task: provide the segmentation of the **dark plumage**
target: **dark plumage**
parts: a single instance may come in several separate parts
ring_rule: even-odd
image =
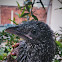
[[[19,48],[18,51],[17,62],[51,62],[54,57],[56,51],[56,47],[53,33],[52,31],[47,24],[44,23],[39,21],[29,21],[25,22],[15,27],[11,27],[5,30],[8,31],[10,33],[12,33],[22,37],[24,40],[25,41],[20,42]]]

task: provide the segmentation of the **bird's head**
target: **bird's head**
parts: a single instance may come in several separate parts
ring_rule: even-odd
[[[36,41],[35,42],[37,41],[35,40],[40,40],[41,37],[41,41],[42,40],[47,37],[48,38],[50,38],[52,35],[52,33],[50,29],[47,24],[44,23],[39,21],[28,21],[26,22],[25,22],[14,27],[10,27],[6,29],[7,32],[18,35],[19,36],[28,41],[29,40],[32,42]]]

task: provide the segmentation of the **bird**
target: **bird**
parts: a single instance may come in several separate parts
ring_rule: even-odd
[[[19,42],[18,50],[17,54],[18,54],[16,59],[17,61],[18,62],[52,62],[52,60],[54,57],[56,53],[56,47],[54,33],[49,26],[45,23],[40,21],[36,21],[32,20],[33,21],[27,21],[20,24],[19,25],[7,28],[6,31],[12,34],[14,34],[20,36],[22,39],[23,37],[23,40]]]

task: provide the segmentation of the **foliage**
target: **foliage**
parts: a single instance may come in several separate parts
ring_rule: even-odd
[[[32,9],[32,2],[29,2],[25,1],[24,6],[21,7],[19,3],[17,1],[18,7],[22,13],[20,14],[15,14],[18,15],[19,18],[23,17],[27,17],[28,15],[29,19],[28,19],[29,21],[31,16],[32,17],[36,20],[38,21],[38,18],[33,14]],[[27,13],[24,12],[27,11]],[[27,2],[27,3],[26,4],[26,2]]]
[[[21,37],[16,36],[16,35],[5,32],[5,31],[4,29],[1,33],[0,31],[0,47],[1,45],[0,50],[0,60],[6,60],[8,55],[9,55],[13,48],[12,49],[12,45],[14,45],[14,44],[19,42],[20,38]],[[1,43],[4,43],[5,45],[5,47],[2,46]],[[11,56],[14,58],[16,58],[16,56]]]
[[[18,25],[15,21],[15,17],[13,20],[9,19],[11,21],[15,24]]]
[[[56,36],[56,41],[57,47],[56,56],[54,60],[54,62],[61,62],[62,60],[62,27],[59,28],[61,28],[60,32],[61,30],[61,34],[57,33],[56,34],[55,38]],[[59,40],[57,40],[58,36],[59,38]]]
[[[33,6],[32,8],[32,2],[31,1],[27,2],[27,1],[24,2],[24,6],[20,6],[20,4],[16,1],[19,9],[21,13],[21,14],[16,13],[16,15],[20,18],[26,18],[25,22],[26,21],[29,21],[31,17],[32,19],[33,17],[33,19],[38,21],[38,18],[33,14],[32,10]],[[11,21],[15,24],[18,25],[15,21],[15,17],[13,20],[9,19]]]
[[[16,36],[16,35],[5,32],[5,31],[4,29],[1,33],[0,31],[0,45],[2,41],[3,42],[7,42],[8,47],[9,46],[14,44],[15,43],[19,42],[20,37]]]
[[[12,48],[10,48],[7,46],[5,47],[1,47],[0,50],[0,60],[6,60],[8,55],[9,55],[10,51],[11,53]]]

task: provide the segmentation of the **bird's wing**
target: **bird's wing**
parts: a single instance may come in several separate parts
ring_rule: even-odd
[[[26,62],[27,54],[27,43],[26,45],[25,41],[20,41],[19,49],[17,50],[19,50],[18,53],[17,62]]]

